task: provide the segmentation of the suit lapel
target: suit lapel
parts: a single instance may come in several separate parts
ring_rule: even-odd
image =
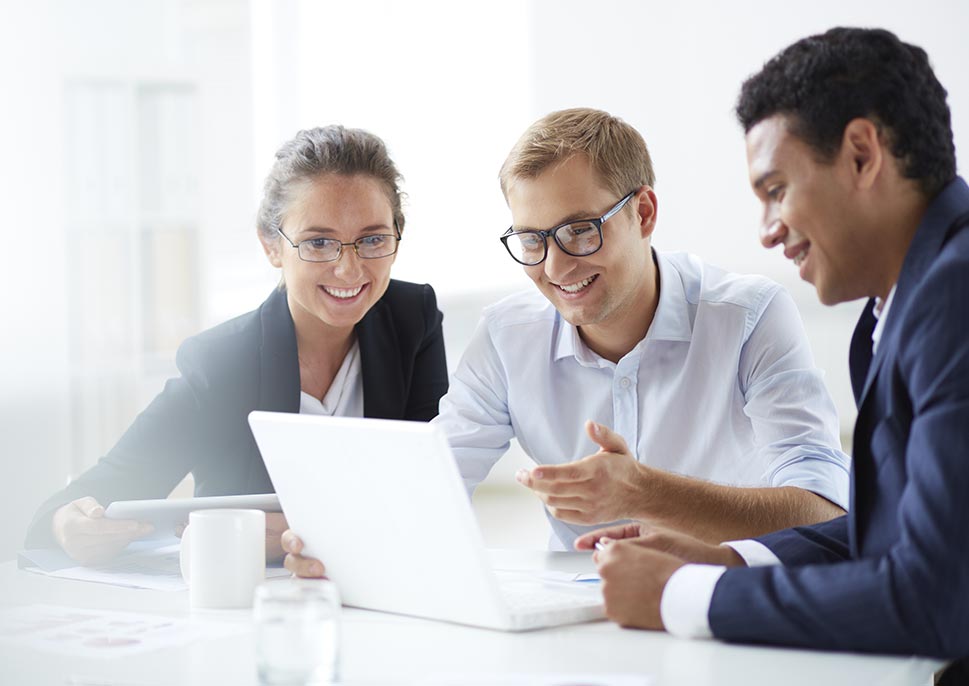
[[[281,412],[299,413],[300,403],[300,389],[299,366],[295,330],[288,304],[285,290],[276,290],[266,301],[260,310],[261,342],[259,356],[259,384],[257,409]]]
[[[364,393],[364,417],[398,419],[404,416],[405,387],[399,347],[398,334],[389,307],[385,301],[379,300],[356,327],[361,359]]]
[[[900,322],[904,316],[911,295],[942,248],[950,232],[961,220],[960,213],[969,202],[969,188],[961,178],[944,189],[929,207],[912,240],[907,253],[897,282],[890,313],[873,360],[869,367],[861,394],[855,396],[860,410],[885,359],[895,353]]]

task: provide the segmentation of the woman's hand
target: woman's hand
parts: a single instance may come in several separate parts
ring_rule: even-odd
[[[70,557],[83,565],[92,565],[107,561],[114,557],[132,541],[150,534],[154,529],[151,524],[134,520],[118,520],[104,518],[104,508],[92,497],[87,496],[73,501],[61,507],[55,512],[52,522],[52,531],[57,542]]]
[[[322,562],[313,558],[305,557],[300,554],[303,549],[303,542],[290,530],[285,530],[281,537],[281,545],[286,554],[284,562],[284,567],[296,576],[304,578],[319,578],[324,576],[325,568]]]

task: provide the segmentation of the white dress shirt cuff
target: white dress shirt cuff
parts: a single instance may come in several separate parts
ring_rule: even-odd
[[[731,547],[746,563],[748,567],[769,566],[782,565],[781,561],[768,547],[757,541],[750,539],[729,541],[722,544]]]
[[[663,591],[660,602],[660,612],[663,625],[670,634],[682,638],[712,638],[708,615],[714,589],[720,577],[726,570],[725,566],[687,564],[676,571],[669,579]]]

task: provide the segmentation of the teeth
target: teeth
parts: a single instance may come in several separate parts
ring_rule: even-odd
[[[808,252],[808,248],[806,247],[797,255],[793,259],[795,265],[799,267],[805,258]]]
[[[594,275],[579,282],[567,285],[558,285],[558,287],[568,293],[577,293],[585,288],[594,281],[597,275]]]
[[[362,285],[352,289],[339,289],[323,286],[323,290],[332,296],[343,299],[348,299],[356,296],[362,290],[363,286]]]

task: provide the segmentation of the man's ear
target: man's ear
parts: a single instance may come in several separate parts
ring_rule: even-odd
[[[845,126],[842,142],[841,156],[849,163],[849,171],[856,187],[860,189],[870,189],[875,183],[884,165],[886,152],[883,147],[884,143],[879,133],[879,128],[875,122],[866,118],[855,118]]]
[[[648,186],[643,185],[637,192],[637,195],[632,198],[631,202],[635,203],[636,210],[640,219],[640,230],[643,238],[647,238],[651,236],[655,228],[658,208],[657,199],[654,191]]]
[[[274,268],[282,268],[282,261],[280,253],[280,240],[278,236],[274,238],[267,238],[262,231],[257,229],[257,233],[261,244],[269,262]]]

